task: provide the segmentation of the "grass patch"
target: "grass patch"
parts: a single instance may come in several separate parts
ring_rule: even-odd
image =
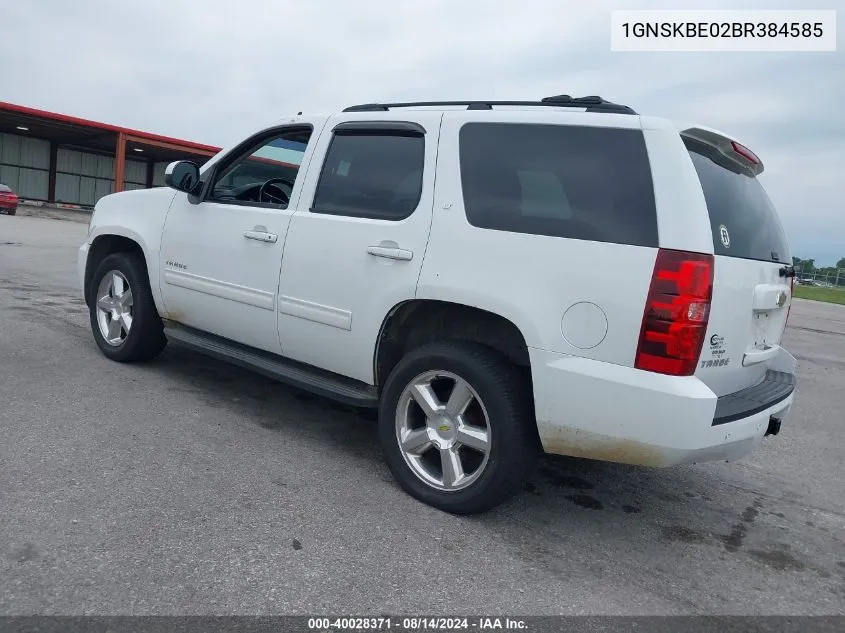
[[[809,286],[804,286],[796,285],[794,288],[794,296],[799,298],[825,302],[845,305],[845,288],[829,288]]]

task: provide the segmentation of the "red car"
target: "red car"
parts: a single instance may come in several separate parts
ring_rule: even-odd
[[[17,195],[6,185],[0,183],[0,211],[1,211],[9,215],[15,215],[19,200]]]

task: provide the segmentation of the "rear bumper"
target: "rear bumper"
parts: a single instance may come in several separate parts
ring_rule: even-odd
[[[769,370],[761,383],[735,393],[724,396],[718,398],[712,426],[727,424],[747,418],[776,407],[779,403],[788,398],[793,394],[797,379],[793,373]]]
[[[777,375],[763,385],[720,399],[697,377],[672,377],[621,366],[534,349],[530,349],[537,426],[545,452],[647,466],[662,467],[687,463],[738,459],[750,452],[766,433],[771,419],[785,420],[793,401],[795,381],[793,373],[771,372]],[[795,361],[786,351],[780,351],[785,357],[779,367],[788,367]],[[726,412],[732,419],[723,422]],[[766,392],[773,397],[766,402]]]

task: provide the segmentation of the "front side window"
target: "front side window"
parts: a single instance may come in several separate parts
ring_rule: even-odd
[[[297,129],[285,131],[259,141],[257,145],[250,146],[233,161],[225,166],[216,174],[209,198],[214,201],[247,204],[254,204],[287,207],[311,133],[311,129]]]
[[[396,131],[357,131],[351,132],[335,133],[328,150],[311,212],[389,220],[401,220],[411,215],[418,205],[421,197],[424,160],[424,138],[421,134],[403,133]]]

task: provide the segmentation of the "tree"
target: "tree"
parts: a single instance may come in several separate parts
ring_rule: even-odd
[[[813,258],[807,259],[802,259],[797,257],[793,257],[793,265],[797,271],[798,271],[803,275],[812,274],[815,270],[815,261]]]
[[[845,257],[841,258],[841,260],[840,258],[836,264],[836,268],[838,269],[845,268]]]

